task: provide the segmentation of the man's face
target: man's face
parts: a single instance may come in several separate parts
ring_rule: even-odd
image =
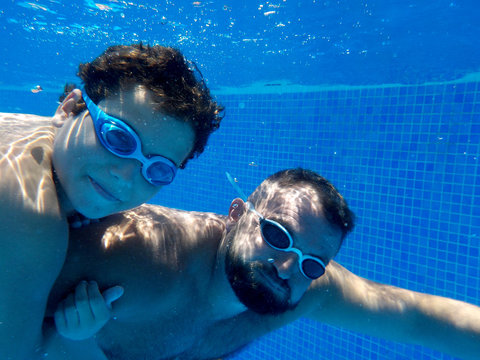
[[[87,217],[94,218],[102,217],[112,213],[135,207],[149,200],[161,187],[150,184],[141,173],[141,163],[135,159],[120,158],[104,148],[98,139],[89,113],[86,111],[75,118],[69,119],[56,135],[54,144],[53,163],[62,187],[72,207]],[[193,147],[195,134],[189,124],[155,111],[149,91],[141,87],[118,93],[101,101],[98,106],[105,112],[124,121],[136,132],[140,139],[144,155],[160,155],[169,159],[178,166],[184,161]]]
[[[285,252],[274,249],[267,244],[262,236],[259,216],[252,212],[246,211],[235,227],[227,236],[228,246],[226,257],[226,273],[233,290],[241,302],[251,310],[263,314],[280,314],[296,306],[309,286],[312,280],[305,277],[300,270],[297,255],[292,252]],[[294,186],[287,189],[280,188],[276,184],[272,184],[266,192],[264,198],[255,209],[267,219],[278,222],[288,230],[293,239],[293,246],[299,249],[303,254],[318,257],[326,264],[333,258],[340,248],[341,240],[341,230],[328,222],[325,217],[318,197],[311,186]]]

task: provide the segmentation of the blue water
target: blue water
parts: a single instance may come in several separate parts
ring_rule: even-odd
[[[235,193],[225,179],[223,171],[228,171],[238,179],[245,191],[251,191],[266,176],[279,169],[295,166],[312,168],[330,179],[346,197],[358,218],[357,228],[347,239],[336,260],[355,273],[373,280],[480,304],[480,79],[478,75],[480,54],[479,6],[476,1],[278,1],[274,2],[206,1],[142,1],[138,2],[112,1],[66,1],[9,1],[0,9],[0,63],[0,111],[30,112],[45,115],[53,114],[57,95],[65,82],[74,80],[77,63],[91,60],[108,45],[140,41],[177,46],[198,64],[214,94],[227,108],[226,116],[219,131],[214,134],[204,154],[180,172],[175,182],[156,197],[153,202],[178,208],[225,213]],[[256,342],[237,355],[234,359],[453,359],[422,347],[394,343],[301,320]],[[29,90],[39,84],[46,90],[36,95]]]
[[[27,88],[38,83],[47,89],[53,89],[73,78],[78,64],[95,58],[107,45],[134,42],[157,43],[180,47],[189,58],[198,62],[211,87],[236,87],[258,82],[264,83],[283,81],[302,85],[343,84],[355,85],[397,83],[417,84],[432,81],[452,80],[479,70],[480,46],[480,30],[477,25],[480,9],[476,0],[399,0],[371,1],[361,0],[257,1],[190,1],[172,0],[162,1],[88,0],[82,1],[36,0],[15,1],[3,0],[0,12],[0,64],[0,85]]]

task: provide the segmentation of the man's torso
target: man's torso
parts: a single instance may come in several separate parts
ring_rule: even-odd
[[[73,289],[80,280],[97,280],[101,290],[114,285],[122,285],[125,289],[125,295],[114,304],[115,316],[97,335],[97,342],[109,359],[123,360],[132,359],[202,359],[217,358],[235,350],[272,329],[265,319],[247,311],[236,316],[220,319],[216,317],[216,312],[212,307],[213,294],[209,293],[210,276],[215,265],[218,245],[224,230],[224,217],[212,214],[192,213],[145,205],[134,210],[109,217],[91,228],[80,229],[72,239],[65,266],[50,298],[49,309],[51,314],[60,299]],[[279,327],[292,319],[276,317],[274,327]]]

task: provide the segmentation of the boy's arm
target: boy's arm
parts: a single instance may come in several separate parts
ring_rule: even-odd
[[[314,284],[307,293],[308,303],[315,309],[306,316],[318,321],[345,328],[362,333],[396,341],[421,345],[464,359],[480,359],[480,307],[453,299],[420,293],[378,283],[357,276],[333,261],[329,266],[326,278]]]
[[[43,338],[41,352],[40,354],[48,354],[48,359],[53,360],[81,360],[85,359],[94,360],[107,360],[107,358],[96,342],[94,336],[98,331],[111,317],[111,303],[123,295],[123,288],[116,286],[108,289],[101,293],[95,281],[90,282],[82,281],[77,286],[74,292],[68,295],[65,300],[60,303],[53,319],[46,318],[43,325]],[[36,358],[43,358],[41,355]]]
[[[67,229],[57,228],[45,229],[39,237],[34,230],[30,231],[36,225],[33,220],[26,224],[20,224],[16,227],[12,218],[8,220],[0,220],[1,245],[0,256],[0,359],[11,359],[15,360],[32,359],[41,344],[41,330],[48,294],[63,263],[62,253],[66,250]],[[63,249],[59,244],[63,236],[65,239]],[[42,223],[35,227],[40,228]]]
[[[51,158],[54,132],[50,125],[50,118],[24,114],[5,114],[0,117],[3,126],[0,132],[0,280],[0,359],[31,360],[38,353],[42,340],[42,326],[48,295],[64,262],[68,240],[68,225],[62,217],[52,172]],[[68,105],[63,110],[71,111],[73,102],[78,101],[78,92],[68,98]],[[60,116],[60,111],[55,114]]]

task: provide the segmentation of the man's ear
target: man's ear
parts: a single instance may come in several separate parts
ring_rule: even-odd
[[[229,231],[234,224],[239,220],[246,210],[246,206],[245,202],[241,199],[237,198],[232,201],[232,202],[229,209],[229,212],[227,220],[227,231]]]
[[[65,122],[72,113],[76,103],[82,98],[82,94],[79,89],[75,89],[69,93],[67,97],[64,100],[59,106],[56,111],[52,119],[52,123],[55,127],[59,128],[63,126]]]

